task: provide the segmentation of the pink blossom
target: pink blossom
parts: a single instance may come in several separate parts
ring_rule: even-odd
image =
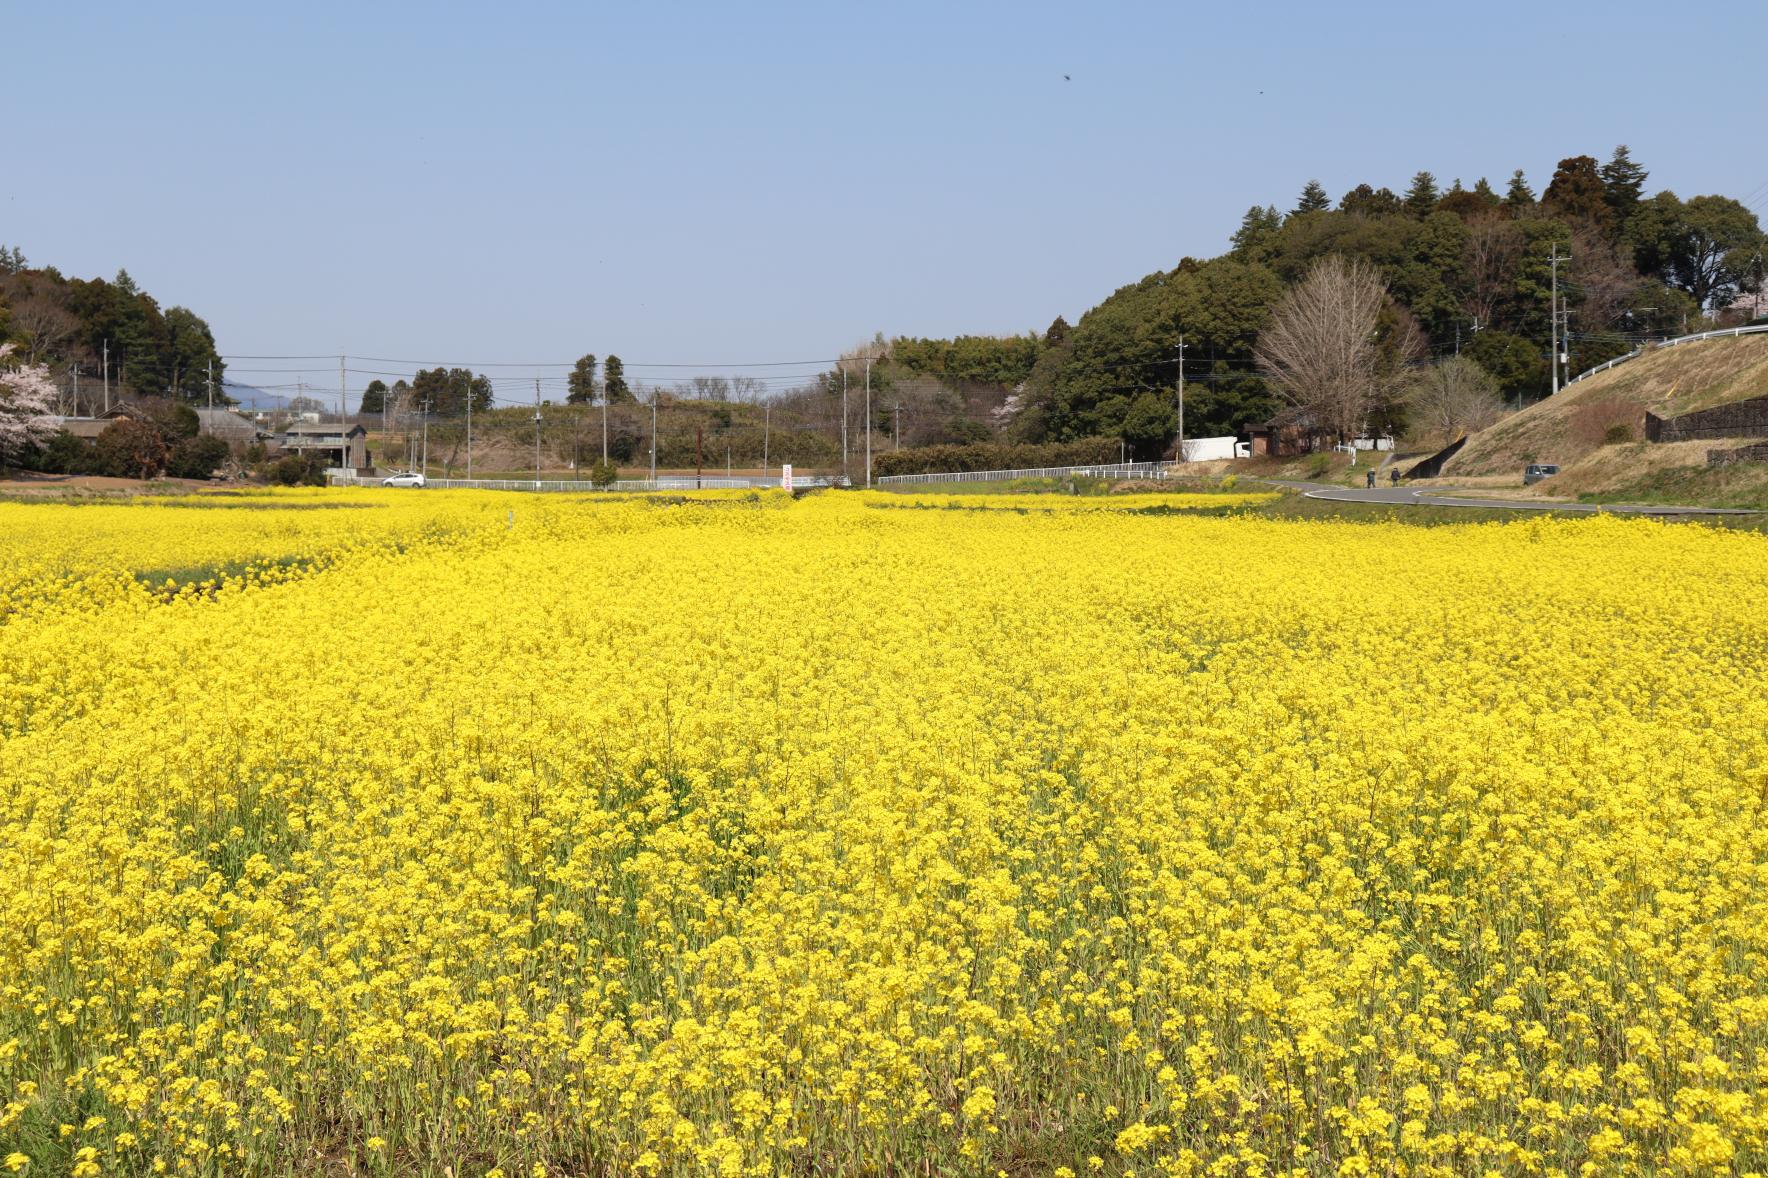
[[[0,345],[0,460],[14,457],[29,444],[45,440],[56,432],[58,427],[56,418],[57,390],[49,378],[47,367],[42,365],[9,367],[6,359],[14,350],[13,345]]]

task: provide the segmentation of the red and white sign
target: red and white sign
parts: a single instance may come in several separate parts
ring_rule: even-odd
[[[787,491],[793,491],[793,471],[791,463],[782,465],[781,488]]]

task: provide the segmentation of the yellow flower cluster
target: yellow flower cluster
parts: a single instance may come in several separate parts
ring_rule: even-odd
[[[867,493],[630,498],[373,491],[284,494],[152,506],[0,504],[0,1167],[27,1174],[1051,1174],[1172,1175],[1752,1173],[1768,1169],[1768,544],[1755,534],[1607,518],[1428,528],[1149,511],[1129,497],[946,513]]]

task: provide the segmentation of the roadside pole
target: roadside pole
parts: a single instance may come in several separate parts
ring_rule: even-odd
[[[1183,333],[1180,334],[1178,348],[1178,440],[1175,458],[1181,466],[1186,460],[1184,448],[1185,437],[1184,380],[1184,354],[1186,346]]]

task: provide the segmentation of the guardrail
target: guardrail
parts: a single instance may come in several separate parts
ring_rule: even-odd
[[[1566,386],[1609,369],[1619,364],[1635,358],[1654,348],[1663,348],[1710,339],[1732,337],[1750,334],[1768,332],[1768,323],[1702,332],[1664,340],[1648,346],[1642,346],[1587,370],[1568,380]]]
[[[981,482],[1008,481],[1024,478],[1060,478],[1073,476],[1130,479],[1153,479],[1165,477],[1177,464],[1169,462],[1130,462],[1124,463],[964,472],[945,472],[882,476],[876,479],[878,485],[904,485],[949,482]]]
[[[781,479],[769,476],[746,478],[723,476],[667,476],[654,479],[621,479],[601,488],[587,480],[523,479],[474,479],[432,478],[426,479],[426,488],[447,489],[481,489],[485,490],[594,493],[599,491],[622,492],[685,491],[704,489],[771,489],[780,487]],[[333,486],[373,487],[383,485],[382,477],[334,477],[330,481]],[[831,485],[827,478],[794,476],[794,489],[825,487]]]

